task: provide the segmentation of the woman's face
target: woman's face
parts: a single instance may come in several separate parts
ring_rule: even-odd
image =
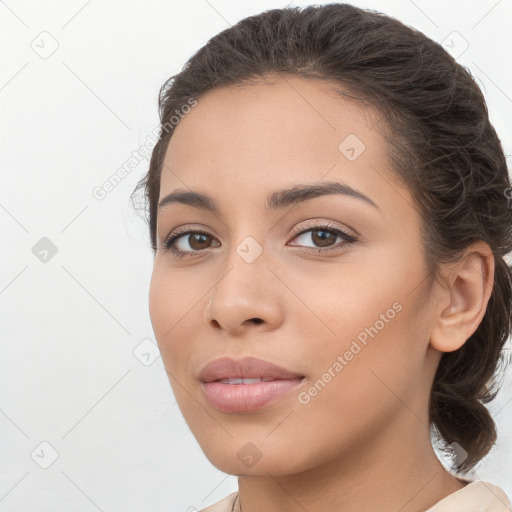
[[[363,450],[377,449],[386,432],[397,432],[397,443],[414,431],[425,430],[429,389],[441,354],[429,347],[433,306],[431,289],[420,240],[420,219],[410,192],[397,184],[385,153],[385,142],[376,129],[380,115],[335,93],[327,83],[292,76],[283,81],[213,89],[180,121],[170,141],[161,178],[160,202],[173,192],[207,194],[219,209],[216,213],[201,207],[201,201],[168,201],[159,209],[157,224],[158,245],[150,289],[149,303],[152,325],[177,402],[189,426],[209,460],[222,471],[237,475],[289,474],[313,468],[330,461],[355,457]],[[248,367],[236,363],[246,357],[257,358],[288,370],[288,375],[271,373],[260,363]],[[291,194],[282,191],[315,186],[338,183],[338,192]],[[203,371],[208,364],[226,356],[234,361],[222,374]],[[161,247],[177,231],[197,230],[198,235],[182,234],[172,245],[183,257]],[[221,378],[269,378],[271,382],[217,381]]]

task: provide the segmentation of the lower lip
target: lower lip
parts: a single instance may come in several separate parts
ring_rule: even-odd
[[[302,384],[303,378],[289,379],[278,380],[248,384],[228,384],[217,381],[203,383],[202,387],[205,395],[210,404],[217,409],[223,412],[246,412],[261,409],[275,400],[289,393],[294,390]]]

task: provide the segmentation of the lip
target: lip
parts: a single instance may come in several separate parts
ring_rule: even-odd
[[[228,357],[224,357],[213,361],[205,366],[200,373],[199,378],[204,396],[213,407],[223,412],[247,412],[257,410],[262,408],[279,398],[291,392],[302,384],[304,375],[287,370],[273,363],[253,357],[247,357],[237,360]],[[269,381],[246,384],[231,384],[218,381],[226,379],[248,379],[251,378],[273,379]]]
[[[287,370],[273,363],[254,357],[247,357],[237,360],[227,357],[223,357],[213,361],[205,366],[199,375],[199,379],[204,382],[211,382],[217,380],[229,378],[259,378],[288,379],[303,378],[301,374]]]

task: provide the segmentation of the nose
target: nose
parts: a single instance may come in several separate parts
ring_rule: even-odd
[[[266,259],[261,255],[255,260],[249,263],[237,254],[230,258],[229,267],[222,275],[213,289],[208,303],[205,308],[204,315],[205,323],[213,329],[225,331],[232,336],[241,336],[247,330],[256,328],[260,330],[272,330],[278,327],[282,323],[284,303],[284,287],[282,283],[268,265]]]

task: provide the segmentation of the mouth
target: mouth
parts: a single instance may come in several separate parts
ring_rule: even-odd
[[[253,357],[247,357],[237,360],[227,357],[222,357],[209,363],[203,368],[198,377],[203,382],[208,382],[224,380],[240,380],[259,379],[264,381],[277,380],[288,380],[304,377],[299,373],[291,371],[265,360]],[[233,382],[239,385],[240,382]]]
[[[224,358],[218,359],[204,367],[199,377],[204,396],[211,406],[220,411],[231,413],[256,411],[287,395],[298,388],[303,382],[306,376],[285,369],[267,361],[251,357],[247,357],[239,360]]]
[[[252,384],[260,382],[270,382],[275,380],[277,379],[267,378],[225,378],[227,379],[222,379],[214,381],[215,382],[219,382],[225,384]]]

